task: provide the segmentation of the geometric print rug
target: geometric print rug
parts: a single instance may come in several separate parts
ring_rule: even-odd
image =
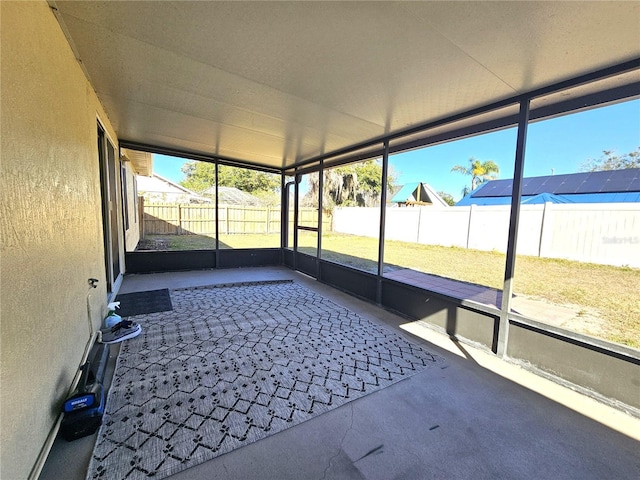
[[[366,320],[353,312],[292,281],[273,281],[220,285],[170,290],[173,311],[127,317],[141,324],[143,331],[138,337],[123,342],[108,396],[105,413],[87,473],[87,479],[160,479],[291,427],[351,401],[386,387],[444,361],[389,329]]]

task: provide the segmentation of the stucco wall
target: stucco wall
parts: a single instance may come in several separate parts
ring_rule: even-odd
[[[99,326],[106,301],[96,123],[98,116],[106,122],[106,117],[91,86],[79,66],[51,10],[45,2],[4,2],[0,3],[1,29],[1,84],[0,266],[0,320],[1,378],[0,479],[20,479],[28,476],[57,417],[61,403],[72,381],[90,335],[88,304],[94,328]],[[93,291],[88,288],[88,277],[99,278],[99,287]],[[113,139],[116,134],[107,122],[104,126]]]

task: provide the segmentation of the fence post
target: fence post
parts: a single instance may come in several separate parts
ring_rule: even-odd
[[[140,196],[137,197],[138,201],[138,216],[140,236],[140,239],[143,239],[145,235],[145,231],[144,210],[144,197]]]
[[[469,212],[468,225],[467,232],[466,249],[470,248],[471,228],[473,212],[474,208],[474,204],[471,204],[469,208]]]
[[[270,206],[267,206],[266,213],[266,233],[269,234],[270,232],[270,221],[271,211]]]
[[[548,220],[548,209],[551,209],[552,205],[550,202],[545,202],[544,205],[540,229],[540,235],[538,253],[538,257],[543,258],[544,243],[545,225]]]
[[[230,233],[229,214],[229,206],[226,206],[226,227],[226,232],[224,233],[228,234]]]
[[[182,235],[183,230],[182,225],[182,204],[178,204],[178,230],[177,234],[180,235]]]

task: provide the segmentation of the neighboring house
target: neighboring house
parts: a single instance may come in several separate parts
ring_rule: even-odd
[[[145,201],[149,203],[157,203],[161,202],[172,203],[211,203],[211,199],[198,194],[172,181],[154,173],[150,176],[143,176],[139,175],[136,177],[137,183],[137,187],[139,195],[144,197]]]
[[[425,183],[419,182],[405,184],[394,196],[390,201],[400,206],[422,206],[445,207],[449,207],[449,206],[432,187]]]
[[[640,168],[629,169],[523,178],[522,190],[522,204],[561,203],[621,203],[640,202]],[[484,205],[503,205],[510,204],[513,180],[509,179],[489,181],[455,204],[457,206]]]
[[[218,186],[218,200],[219,204],[224,205],[259,206],[264,205],[261,199],[234,187],[230,187]],[[215,200],[215,186],[213,186],[203,192],[203,194]]]

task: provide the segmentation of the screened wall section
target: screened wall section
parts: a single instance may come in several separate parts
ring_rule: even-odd
[[[500,308],[503,284],[510,212],[510,205],[494,206],[475,205],[471,195],[492,180],[512,177],[516,142],[516,129],[512,127],[396,154],[389,156],[389,167],[394,180],[394,193],[387,202],[386,211],[384,254],[384,277],[475,303]],[[493,112],[502,117],[510,112]]]
[[[298,190],[297,197],[297,208],[294,212],[294,244],[298,252],[316,257],[318,252],[319,198],[319,178],[318,173],[309,173],[300,176],[297,185]]]
[[[640,99],[588,110],[529,124],[525,157],[514,286],[511,310],[547,326],[640,349],[640,201]],[[533,107],[547,99],[542,98],[531,103]]]
[[[215,164],[180,157],[158,154],[151,154],[151,164],[145,173],[136,175],[137,191],[141,207],[141,236],[135,251],[175,251],[216,249],[215,174]]]
[[[281,174],[225,165],[216,165],[215,160],[204,161],[153,153],[151,167],[145,174],[136,175],[136,188],[139,200],[140,226],[140,239],[135,251],[170,251],[263,248],[279,248],[281,244]]]
[[[219,236],[221,249],[258,248],[279,248],[281,241],[281,176],[277,174],[224,165],[218,165],[218,194]]]
[[[324,169],[323,196],[323,211],[327,221],[323,224],[322,235],[322,259],[371,273],[377,274],[378,264],[381,195],[382,191],[382,162],[380,158],[372,159]],[[387,183],[392,188],[392,180]]]

